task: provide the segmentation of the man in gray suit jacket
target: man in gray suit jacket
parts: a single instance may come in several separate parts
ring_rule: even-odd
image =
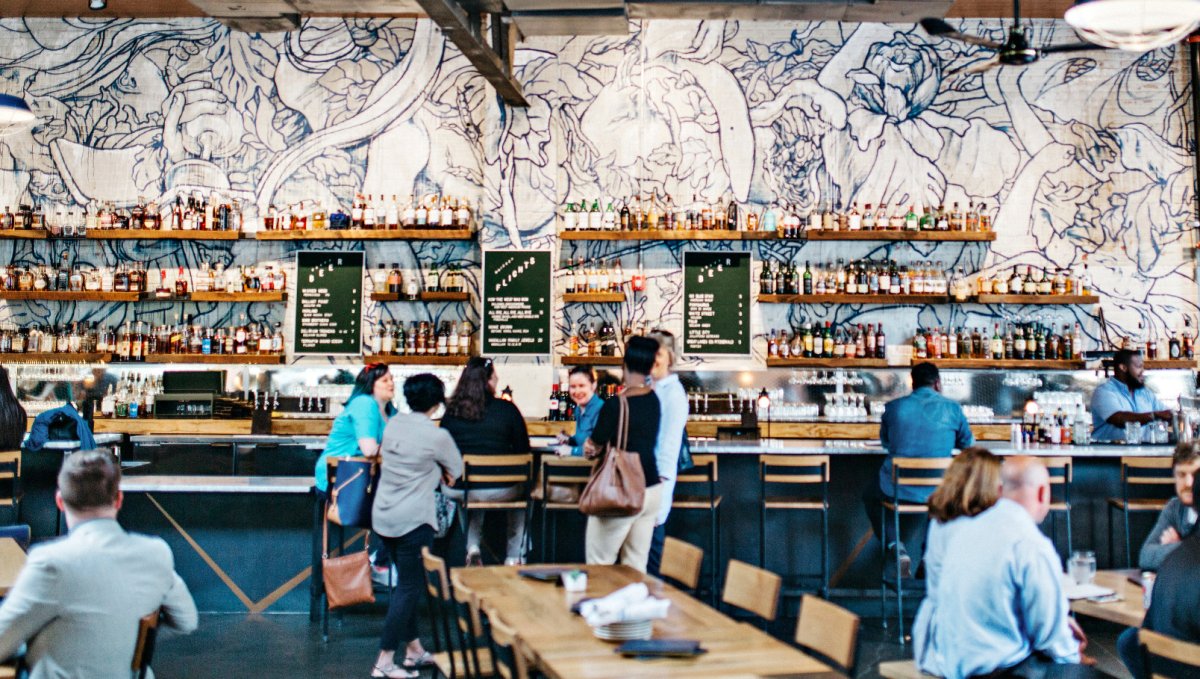
[[[198,626],[197,610],[187,587],[174,570],[171,550],[161,539],[127,533],[115,520],[122,503],[119,466],[111,454],[101,451],[79,451],[66,458],[58,477],[57,506],[65,512],[69,535],[33,549],[14,586],[0,606],[0,659],[11,658],[28,642],[25,658],[32,679],[128,677],[140,619],[161,608],[164,613],[162,626],[187,634]]]

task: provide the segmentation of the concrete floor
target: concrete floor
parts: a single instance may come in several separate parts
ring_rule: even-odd
[[[331,621],[329,643],[322,643],[319,625],[310,624],[306,615],[252,615],[202,614],[199,631],[189,637],[160,639],[153,665],[159,679],[252,677],[256,679],[285,678],[368,677],[378,648],[378,635],[382,625],[384,609],[381,604],[372,609],[359,609]],[[878,618],[864,618],[860,634],[858,678],[879,677],[878,662],[911,657],[911,651],[896,642],[894,629],[884,630]],[[1083,621],[1091,642],[1090,654],[1097,658],[1100,669],[1122,679],[1128,678],[1115,653],[1115,640],[1120,628],[1093,621]],[[877,603],[840,602],[851,607],[877,611]],[[783,620],[778,630],[794,629],[794,621]]]

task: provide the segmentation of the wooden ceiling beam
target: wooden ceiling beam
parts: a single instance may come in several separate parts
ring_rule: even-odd
[[[520,86],[512,74],[512,50],[515,39],[513,26],[498,13],[488,13],[492,27],[492,45],[485,43],[481,29],[483,13],[469,12],[456,0],[416,0],[422,9],[441,29],[486,80],[491,83],[503,100],[511,106],[528,107]]]

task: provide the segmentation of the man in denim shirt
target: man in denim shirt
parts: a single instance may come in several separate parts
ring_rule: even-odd
[[[941,395],[941,383],[938,368],[930,363],[919,363],[911,369],[912,394],[888,402],[881,420],[880,439],[889,456],[882,466],[877,480],[871,480],[863,494],[863,502],[876,536],[881,536],[889,554],[897,541],[892,523],[881,526],[881,503],[896,499],[896,489],[892,487],[892,457],[950,457],[955,448],[961,449],[973,445],[974,438],[960,405]],[[899,499],[904,502],[925,503],[935,487],[909,487],[901,488]],[[911,561],[902,541],[899,545],[901,577],[911,577]]]
[[[1171,421],[1171,411],[1144,384],[1144,360],[1140,353],[1125,348],[1116,352],[1113,358],[1113,377],[1096,388],[1092,396],[1091,407],[1094,428],[1092,438],[1096,441],[1125,441],[1124,426],[1131,421],[1145,425],[1157,420]]]

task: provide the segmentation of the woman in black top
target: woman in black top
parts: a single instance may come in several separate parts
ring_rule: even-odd
[[[441,425],[451,435],[462,454],[493,454],[500,455],[526,453],[531,450],[524,418],[514,403],[494,397],[498,379],[491,358],[473,357],[467,363],[446,406]],[[525,511],[511,509],[508,513],[508,535],[505,564],[523,563],[526,537]],[[491,486],[476,484],[471,486],[468,508],[471,502],[519,500],[525,496],[527,490],[523,485]],[[482,565],[480,548],[483,513],[478,510],[469,516],[466,565]],[[445,489],[446,496],[462,499],[462,490]]]
[[[6,368],[0,366],[0,451],[14,451],[20,449],[26,433],[27,425],[27,415],[13,391],[8,372]]]
[[[637,515],[628,517],[588,517],[586,533],[586,560],[588,564],[614,564],[619,558],[621,563],[645,573],[654,526],[661,500],[662,486],[656,463],[655,454],[661,411],[658,398],[646,383],[658,351],[658,343],[650,338],[634,336],[627,342],[624,360],[624,390],[621,395],[628,401],[628,437],[625,450],[638,453],[646,484],[643,508]],[[605,451],[608,443],[617,443],[621,398],[610,398],[601,409],[597,423],[585,447],[585,454],[598,454]]]

